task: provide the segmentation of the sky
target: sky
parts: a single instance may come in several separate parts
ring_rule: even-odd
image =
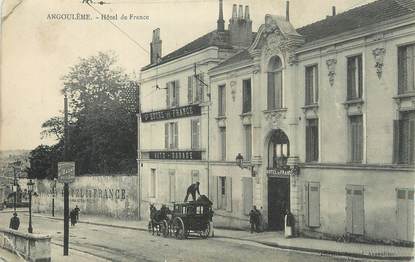
[[[41,144],[52,144],[56,142],[52,138],[40,139],[41,124],[51,117],[62,114],[63,97],[60,91],[63,86],[61,79],[80,58],[95,55],[100,51],[114,51],[118,57],[118,65],[125,69],[127,73],[135,73],[138,77],[141,67],[149,63],[149,47],[153,29],[160,28],[163,56],[172,51],[216,28],[219,0],[106,0],[107,4],[103,5],[93,4],[94,9],[78,0],[0,0],[2,4],[0,84],[0,150],[25,149],[32,149]],[[337,14],[374,0],[290,0],[290,22],[297,28],[322,19],[331,14],[331,7],[336,6]],[[285,0],[224,0],[225,30],[232,12],[232,4],[249,5],[254,32],[264,21],[265,14],[271,14],[285,16]],[[57,20],[47,19],[50,14],[91,14],[91,20]],[[108,21],[100,19],[100,13],[113,15],[117,13],[118,19],[112,22],[129,36],[127,36]],[[148,16],[149,20],[119,19],[123,15]]]

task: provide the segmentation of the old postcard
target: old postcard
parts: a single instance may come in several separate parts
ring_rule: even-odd
[[[3,0],[1,12],[0,233],[0,261],[338,261],[413,260],[414,243],[415,121],[415,0],[38,0]]]

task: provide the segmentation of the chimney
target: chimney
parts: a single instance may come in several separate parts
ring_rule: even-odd
[[[247,21],[251,20],[250,19],[249,6],[245,6],[245,11],[244,16],[245,14],[244,19]]]
[[[219,17],[217,21],[217,31],[219,32],[223,32],[224,30],[224,24],[225,22],[223,18],[223,0],[219,0]]]
[[[153,29],[153,34],[152,41],[150,44],[150,64],[157,63],[159,58],[161,58],[162,54],[162,42],[160,38],[160,29],[158,28],[154,30]]]
[[[231,19],[237,19],[237,6],[235,3],[233,6],[232,16]]]
[[[336,14],[336,7],[334,6],[332,6],[332,16],[335,16]]]
[[[238,15],[238,19],[243,19],[243,5],[239,5]]]
[[[289,16],[289,1],[286,1],[286,21],[290,21]]]
[[[228,28],[230,37],[230,41],[231,45],[239,47],[247,47],[251,44],[252,40],[252,22],[250,19],[249,6],[245,6],[245,14],[243,11],[243,5],[239,5],[239,7],[234,3],[233,8],[232,18],[229,20],[229,24]]]

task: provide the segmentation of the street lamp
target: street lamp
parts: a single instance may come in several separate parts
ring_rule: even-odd
[[[32,214],[31,210],[32,204],[32,195],[34,182],[33,184],[32,179],[30,179],[28,183],[27,183],[29,195],[29,222],[28,233],[33,233],[32,222]]]
[[[53,178],[53,182],[54,180],[52,190],[53,190],[52,193],[52,217],[54,217],[54,207],[55,207],[54,203],[56,192],[56,188],[57,178],[55,178],[57,177]]]
[[[245,164],[244,166],[243,161],[243,157],[240,152],[239,154],[238,152],[238,154],[235,159],[236,160],[236,164],[242,169],[250,169],[251,171],[251,176],[254,177],[256,176],[256,173],[254,169],[254,165],[250,164]]]

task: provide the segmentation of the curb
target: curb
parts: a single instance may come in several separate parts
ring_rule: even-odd
[[[256,240],[225,236],[217,235],[217,233],[215,238],[220,238],[238,240],[247,241],[256,243],[271,247],[287,250],[301,251],[305,252],[314,253],[322,255],[343,256],[352,257],[350,258],[367,259],[386,260],[408,261],[414,258],[414,256],[387,256],[389,257],[381,256],[375,256],[356,253],[336,251],[327,250],[319,249],[315,249],[303,247],[290,246],[277,244],[272,242]],[[85,221],[79,221],[78,223],[90,224],[92,225],[105,226],[117,228],[134,230],[141,231],[147,231],[146,228],[137,227],[125,226],[95,222]],[[38,215],[34,215],[36,216],[56,220],[63,220],[63,218],[54,217]]]

